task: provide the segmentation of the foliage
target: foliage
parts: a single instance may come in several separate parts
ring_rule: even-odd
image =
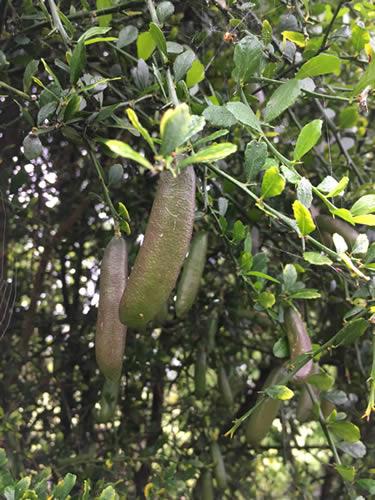
[[[0,205],[0,331],[2,350],[0,389],[0,493],[7,498],[184,498],[198,497],[213,474],[216,494],[223,498],[352,498],[374,494],[374,430],[370,420],[375,407],[374,266],[374,132],[371,126],[375,60],[371,41],[375,27],[371,2],[285,2],[230,0],[180,2],[123,0],[50,0],[46,3],[27,0],[6,0],[0,4],[0,88],[1,92]],[[208,255],[197,300],[184,318],[176,318],[173,295],[164,312],[146,331],[129,330],[119,397],[112,421],[99,423],[100,403],[104,380],[96,365],[94,343],[101,257],[116,227],[128,240],[130,266],[135,262],[161,170],[176,173],[193,164],[198,179],[195,230],[208,232]],[[281,409],[267,436],[256,449],[245,441],[245,420],[271,396]],[[291,363],[283,312],[289,307],[300,309],[313,343],[313,351],[302,353]],[[305,387],[312,387],[313,419],[302,424],[296,420],[297,401]],[[341,231],[320,229],[318,214],[326,214],[358,231],[353,245]],[[321,367],[306,386],[293,384],[293,375],[312,359]],[[263,384],[279,358],[287,374],[265,391]]]

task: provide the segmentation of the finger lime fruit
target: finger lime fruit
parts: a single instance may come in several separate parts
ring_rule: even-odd
[[[120,379],[126,338],[126,327],[120,322],[118,314],[118,309],[123,292],[126,286],[128,269],[127,247],[124,238],[114,236],[105,249],[100,271],[100,282],[98,315],[97,319],[95,343],[96,359],[100,370],[106,378],[112,381],[116,381]]]
[[[143,329],[158,313],[168,299],[171,292],[174,287],[189,246],[193,226],[195,206],[195,175],[193,167],[189,166],[176,176],[167,170],[161,173],[149,220],[147,226],[143,243],[139,251],[129,278],[128,284],[122,297],[119,310],[121,322],[129,327]]]
[[[298,356],[312,351],[312,344],[304,322],[301,317],[298,311],[291,307],[288,307],[284,313],[284,321],[289,344],[291,361],[293,362]],[[312,359],[310,360],[294,375],[293,380],[297,383],[301,383],[312,373],[313,365]]]
[[[310,384],[306,384],[301,390],[297,405],[296,412],[296,417],[299,422],[302,423],[306,422],[314,418],[314,404],[309,391],[312,391],[316,398],[319,399],[320,392],[318,388]],[[319,373],[319,367],[314,363],[313,368],[311,373],[315,374]]]
[[[258,446],[259,444],[268,433],[271,427],[273,422],[277,415],[283,401],[277,399],[267,398],[257,407],[247,420],[245,429],[246,439],[248,443],[254,447]],[[263,390],[273,385],[278,384],[285,374],[286,373],[285,368],[282,366],[272,370],[265,381],[263,388]]]
[[[218,488],[224,490],[227,486],[227,477],[226,470],[224,462],[219,445],[216,441],[211,443],[211,453],[212,459],[214,466],[214,474]]]
[[[100,404],[100,411],[96,420],[100,423],[105,423],[113,419],[115,413],[118,396],[120,385],[120,380],[112,381],[107,379],[104,384],[101,397]]]
[[[176,315],[180,318],[184,317],[191,308],[194,303],[198,293],[206,259],[208,240],[208,235],[204,232],[200,232],[194,237],[190,246],[189,253],[185,261],[180,279],[177,286],[176,303]]]
[[[206,383],[207,361],[207,356],[205,351],[202,347],[198,351],[196,360],[194,368],[194,378],[195,394],[198,399],[202,399],[206,393]]]
[[[210,470],[203,470],[197,482],[195,487],[193,496],[194,500],[214,500],[214,492],[212,474]]]
[[[342,220],[337,218],[333,218],[327,215],[320,215],[316,217],[316,223],[319,230],[331,234],[337,233],[343,237],[348,245],[351,247],[353,246],[359,234],[350,224]]]
[[[233,406],[234,400],[232,390],[226,373],[225,368],[221,365],[219,366],[218,377],[218,382],[221,395],[223,403],[228,407],[230,408]]]
[[[214,310],[209,317],[207,335],[207,349],[210,354],[215,348],[215,339],[218,328],[219,320],[219,316],[217,310]]]

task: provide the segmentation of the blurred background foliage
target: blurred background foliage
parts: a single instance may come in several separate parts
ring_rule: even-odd
[[[99,424],[97,415],[104,380],[95,363],[94,344],[99,268],[104,249],[113,234],[112,214],[91,156],[99,160],[113,205],[123,202],[130,213],[129,260],[133,264],[153,199],[157,176],[129,159],[119,158],[95,141],[98,137],[122,140],[152,160],[152,152],[124,111],[133,107],[142,125],[157,138],[160,118],[172,102],[165,69],[170,68],[179,101],[187,102],[192,113],[206,116],[205,135],[226,127],[226,139],[237,145],[238,152],[218,162],[219,168],[244,183],[258,153],[267,156],[266,167],[280,160],[265,142],[243,155],[253,135],[221,107],[207,112],[208,105],[220,106],[239,97],[240,89],[261,122],[273,122],[265,130],[269,142],[288,158],[302,126],[316,119],[322,119],[321,141],[305,157],[299,171],[315,187],[327,176],[350,178],[345,195],[334,198],[337,207],[348,208],[362,196],[374,193],[374,156],[373,103],[370,89],[361,88],[360,103],[350,92],[371,65],[374,12],[373,2],[198,0],[155,3],[138,1],[90,0],[33,1],[3,0],[0,6],[0,232],[3,236],[0,276],[1,367],[0,380],[0,443],[8,456],[0,455],[0,489],[6,498],[95,498],[204,498],[197,479],[214,465],[210,445],[218,440],[229,481],[224,491],[214,482],[216,498],[360,498],[375,492],[373,423],[361,418],[366,410],[373,350],[370,331],[351,345],[324,352],[319,364],[336,380],[327,395],[341,415],[360,429],[361,440],[335,436],[342,470],[316,417],[302,424],[295,418],[301,387],[292,386],[296,396],[284,403],[271,431],[256,450],[246,442],[243,423],[231,439],[225,436],[233,421],[253,405],[270,370],[288,354],[282,323],[283,301],[291,284],[319,291],[315,300],[297,300],[314,344],[323,344],[342,328],[343,320],[368,313],[374,293],[373,283],[350,273],[342,264],[316,267],[302,258],[302,239],[279,219],[268,217],[244,191],[202,164],[196,167],[198,181],[195,229],[209,232],[208,256],[199,296],[187,319],[176,319],[172,296],[166,317],[145,332],[129,331],[120,393],[113,421]],[[274,120],[266,104],[283,81],[290,81],[305,62],[318,54],[329,54],[328,68],[309,74],[306,91],[288,92],[276,104],[281,109]],[[194,366],[211,327],[216,331],[214,347],[207,355],[206,392],[200,400],[194,392]],[[238,84],[233,57],[237,45],[246,35],[262,44],[262,53],[251,52],[236,64],[236,72],[249,72]],[[291,217],[296,188],[289,182],[281,195],[269,201],[274,209]],[[224,366],[234,398],[229,407],[218,382],[219,368]],[[157,20],[167,42],[165,54],[149,32],[149,22]],[[245,273],[250,258],[252,269],[277,279],[280,284]],[[315,198],[311,210],[314,218],[325,206]],[[373,233],[367,226],[358,227],[372,241]],[[259,190],[260,176],[251,180],[253,189]],[[91,36],[86,35],[94,26],[102,28]],[[85,32],[88,45],[78,41]],[[367,86],[375,80],[370,69]]]

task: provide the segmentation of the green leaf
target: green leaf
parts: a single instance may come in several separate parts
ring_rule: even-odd
[[[349,455],[354,458],[361,458],[365,456],[366,454],[366,446],[360,441],[355,442],[357,443],[347,443],[345,442],[337,443],[336,446],[343,451]]]
[[[298,161],[309,151],[315,146],[321,136],[322,120],[317,119],[310,122],[303,127],[298,136],[293,155],[293,160]]]
[[[183,78],[187,72],[191,67],[193,62],[196,58],[195,54],[190,48],[178,55],[175,60],[173,66],[174,73],[176,82],[177,82]]]
[[[245,151],[245,164],[244,166],[247,182],[249,182],[255,178],[260,171],[264,165],[267,157],[267,145],[263,142],[259,142],[254,140],[247,144]]]
[[[312,192],[312,186],[309,180],[304,177],[302,177],[298,184],[297,189],[297,197],[300,202],[307,208],[310,208],[312,201],[313,197]]]
[[[111,151],[120,156],[128,159],[132,160],[148,169],[153,170],[152,164],[145,158],[140,154],[134,150],[127,144],[121,141],[117,140],[107,139],[103,139],[105,140],[101,140]]]
[[[302,236],[306,236],[316,229],[316,227],[312,218],[311,214],[307,208],[297,199],[293,204],[293,211],[295,219]]]
[[[374,86],[375,78],[375,58],[372,58],[364,73],[358,82],[354,87],[351,93],[351,95],[355,97],[356,96],[360,94],[365,88],[369,86],[373,87]]]
[[[89,39],[84,42],[86,46],[91,45],[98,43],[105,42],[110,42],[117,41],[117,37],[109,36],[107,37],[98,37]]]
[[[167,57],[167,46],[165,37],[163,33],[159,27],[153,22],[152,21],[149,25],[149,32],[151,35],[156,45],[161,52]]]
[[[50,118],[54,113],[57,107],[57,102],[53,101],[52,101],[41,107],[38,113],[37,120],[37,122],[38,126],[42,125],[46,119]]]
[[[283,272],[283,282],[285,290],[292,290],[297,280],[298,275],[295,266],[292,264],[288,264],[284,267]]]
[[[317,252],[304,252],[303,255],[304,259],[308,262],[315,265],[332,265],[332,262],[333,263],[329,257],[323,254],[321,254]]]
[[[337,421],[328,424],[328,427],[337,438],[346,442],[354,443],[360,440],[360,431],[358,427],[350,422],[342,421]]]
[[[269,275],[265,273],[257,271],[250,271],[246,273],[248,277],[249,276],[252,276],[268,280],[278,284],[280,284],[280,281]]]
[[[107,14],[98,17],[99,25],[101,27],[108,27],[111,22],[112,18],[112,14]],[[99,9],[104,9],[112,6],[112,0],[96,0],[96,8]]]
[[[186,85],[190,88],[202,81],[205,77],[205,69],[203,64],[197,59],[195,59],[192,64],[186,75]]]
[[[289,168],[284,165],[281,165],[281,170],[283,174],[287,181],[293,184],[298,184],[300,177],[299,175]]]
[[[210,142],[214,141],[219,138],[223,136],[228,134],[230,132],[226,129],[221,129],[207,136],[205,136],[199,139],[194,141],[194,146],[201,145]]]
[[[237,243],[243,240],[246,236],[247,230],[246,231],[246,226],[239,220],[238,220],[234,223],[233,228],[233,241]]]
[[[15,497],[16,499],[20,499],[29,487],[31,483],[31,476],[26,476],[21,479],[16,483],[15,488]]]
[[[286,386],[284,385],[273,385],[265,389],[265,393],[273,399],[282,400],[282,401],[286,400],[290,400],[294,396],[294,392]]]
[[[325,373],[316,373],[318,374],[313,374],[308,377],[307,380],[308,383],[313,385],[317,387],[322,391],[328,391],[333,387],[334,383],[334,378],[329,375]]]
[[[285,187],[285,181],[284,177],[280,173],[278,167],[274,166],[269,168],[265,173],[263,177],[261,188],[261,194],[263,199],[264,199],[280,195],[283,191]]]
[[[297,79],[303,79],[309,77],[313,77],[322,75],[332,73],[339,75],[341,70],[341,60],[337,56],[330,54],[323,54],[323,53],[309,59],[306,63],[304,63],[297,73],[296,76]]]
[[[90,28],[82,34],[78,40],[78,43],[83,42],[91,38],[99,36],[102,36],[109,32],[112,29],[109,27],[101,27],[95,26]]]
[[[274,356],[281,359],[285,358],[289,356],[289,344],[286,337],[281,337],[283,338],[278,339],[273,346],[273,352]]]
[[[27,135],[29,136],[26,136],[23,142],[24,153],[25,157],[29,160],[35,159],[41,155],[43,151],[43,147],[39,137],[31,134]]]
[[[214,144],[198,151],[198,152],[188,157],[181,161],[178,165],[181,168],[191,164],[198,163],[208,163],[216,161],[223,159],[237,151],[237,146],[231,143],[225,143]]]
[[[367,321],[363,318],[359,318],[352,321],[348,323],[338,332],[337,337],[335,341],[335,347],[341,346],[345,346],[349,345],[354,342],[364,334],[367,329],[369,325]]]
[[[28,92],[29,89],[31,85],[33,76],[35,75],[38,70],[39,62],[39,60],[31,60],[27,65],[24,72],[23,81],[23,88],[24,92]]]
[[[149,145],[153,152],[156,153],[156,151],[153,140],[148,131],[143,127],[139,121],[138,117],[134,110],[130,108],[129,107],[126,111],[129,120],[133,126],[141,135]]]
[[[155,43],[154,39],[149,31],[143,32],[138,35],[137,42],[137,57],[146,61],[151,56],[154,51],[156,47],[156,43]]]
[[[362,489],[366,490],[369,494],[374,495],[375,495],[375,480],[370,478],[366,479],[365,477],[364,479],[360,479],[356,481],[356,484],[362,488]]]
[[[339,234],[337,233],[333,233],[332,237],[337,253],[341,254],[346,252],[348,250],[348,246],[345,239]]]
[[[258,303],[263,307],[266,309],[270,308],[275,304],[276,300],[274,294],[270,292],[263,292],[261,293],[260,293],[257,299]]]
[[[298,80],[292,79],[280,85],[272,95],[267,103],[264,114],[264,118],[267,123],[272,121],[286,110],[293,105],[301,93],[301,84]]]
[[[354,216],[366,215],[375,212],[375,194],[371,194],[369,195],[365,195],[358,199],[353,205],[350,210],[351,214]]]
[[[307,300],[312,299],[316,299],[321,297],[321,294],[315,289],[311,289],[308,288],[304,289],[298,290],[290,294],[290,298],[295,299],[303,299]]]
[[[346,221],[353,225],[355,224],[355,220],[350,211],[346,209],[342,208],[338,208],[340,209],[336,209],[330,210],[333,215],[336,215]]]
[[[353,49],[358,52],[364,49],[365,45],[370,42],[371,38],[369,33],[366,29],[362,27],[357,24],[355,24],[352,29],[351,36]]]
[[[205,125],[205,119],[200,116],[190,114],[189,107],[185,103],[173,108],[169,109],[163,116],[160,123],[160,134],[162,139],[161,144],[161,154],[165,157],[169,155],[173,152],[180,146],[190,139],[194,135],[201,131]]]
[[[118,500],[119,497],[116,492],[114,488],[110,485],[109,485],[102,491],[98,499],[99,500]]]
[[[331,176],[326,176],[316,188],[325,193],[328,193],[337,187],[338,183],[338,181]]]
[[[175,9],[173,3],[169,1],[162,1],[157,5],[156,10],[158,19],[160,23],[164,23],[165,20],[173,14]]]
[[[249,106],[241,102],[228,102],[225,107],[232,113],[236,120],[245,125],[249,126],[255,130],[261,133],[261,127],[259,122],[256,116],[252,110]]]
[[[345,176],[338,182],[338,183],[327,195],[327,197],[333,197],[338,195],[342,193],[346,188],[349,182],[349,178]]]
[[[265,67],[265,58],[263,50],[263,44],[256,36],[251,34],[244,37],[235,45],[234,56],[234,61],[235,67],[233,73],[234,78],[238,81],[245,82],[249,80],[249,78],[258,73]]]
[[[355,468],[352,466],[348,466],[337,464],[336,463],[335,468],[336,470],[345,481],[353,482],[354,478],[355,478],[356,472]]]
[[[52,494],[54,499],[55,497],[56,499],[57,500],[65,500],[74,486],[77,478],[77,476],[73,474],[69,473],[65,475],[64,479],[60,480],[53,490]]]
[[[224,106],[209,105],[204,111],[203,115],[208,122],[212,125],[220,127],[230,127],[236,124],[236,120],[232,113]]]
[[[352,254],[357,255],[357,254],[361,254],[366,255],[368,251],[369,246],[369,242],[368,238],[366,234],[359,234],[353,246],[352,250]]]
[[[74,85],[78,80],[81,75],[86,63],[86,48],[83,40],[77,42],[77,44],[74,49],[69,63],[70,69],[70,82]]]
[[[122,29],[119,33],[116,45],[118,48],[122,48],[132,43],[137,40],[138,34],[138,30],[135,26],[131,25],[129,25]]]

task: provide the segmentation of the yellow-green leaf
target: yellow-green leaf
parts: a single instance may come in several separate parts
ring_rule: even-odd
[[[312,218],[310,211],[297,199],[293,204],[293,213],[299,229],[302,235],[305,236],[309,234],[314,231],[316,227]]]
[[[150,135],[148,131],[143,127],[139,121],[138,117],[133,109],[129,108],[126,111],[128,117],[130,121],[136,130],[140,131],[139,132],[149,145],[155,154],[155,152],[156,152],[152,137]]]
[[[139,34],[136,45],[137,45],[137,55],[139,59],[143,59],[145,61],[151,56],[155,49],[156,45],[154,40],[150,32],[144,32]]]
[[[195,59],[192,64],[190,68],[187,72],[186,79],[186,83],[189,88],[192,87],[200,82],[205,78],[205,74],[204,65],[197,59]]]
[[[288,40],[292,42],[296,45],[300,47],[305,47],[306,43],[305,42],[305,38],[303,34],[298,32],[290,31],[283,31],[282,33],[283,37],[283,41]]]
[[[369,214],[365,215],[361,215],[353,217],[355,223],[370,226],[375,226],[375,215],[373,214]]]
[[[280,174],[278,166],[273,166],[268,169],[265,173],[263,177],[261,188],[261,194],[263,199],[264,199],[280,195],[283,191],[285,187],[285,181],[284,177]]]
[[[117,140],[107,139],[102,141],[111,151],[120,156],[134,161],[138,163],[148,169],[153,170],[152,164],[145,158],[140,154],[134,150],[127,144],[121,141]]]

